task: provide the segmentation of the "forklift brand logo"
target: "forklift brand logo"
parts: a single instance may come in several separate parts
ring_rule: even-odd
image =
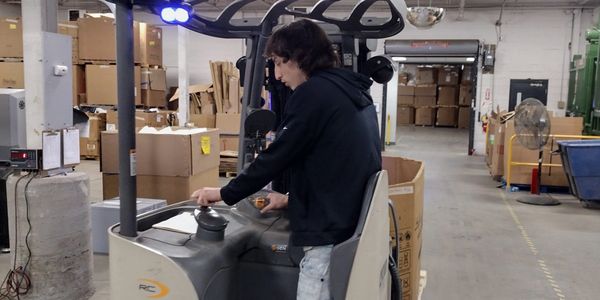
[[[156,299],[163,298],[169,294],[170,290],[164,283],[155,280],[147,279],[139,279],[138,289],[148,294],[147,298]]]

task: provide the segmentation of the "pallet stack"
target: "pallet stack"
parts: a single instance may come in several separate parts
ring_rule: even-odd
[[[471,103],[473,96],[472,76],[472,72],[470,68],[464,68],[462,72],[461,81],[459,88],[459,95],[458,102],[459,106],[458,123],[458,128],[470,128],[471,108]]]
[[[0,88],[24,88],[24,77],[23,54],[22,24],[20,18],[2,18],[0,21],[0,45]]]
[[[439,69],[438,83],[439,87],[438,90],[437,103],[436,126],[443,127],[457,127],[458,122],[458,95],[459,69],[454,67],[447,67]]]
[[[435,68],[423,67],[425,68],[418,68],[416,74],[416,82],[414,103],[415,109],[415,125],[426,126],[430,126],[435,125],[435,116],[437,100],[437,69]]]

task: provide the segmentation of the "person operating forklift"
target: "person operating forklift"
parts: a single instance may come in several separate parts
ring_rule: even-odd
[[[265,56],[273,60],[276,78],[294,91],[287,103],[275,139],[266,150],[262,151],[250,165],[228,184],[221,188],[205,188],[195,191],[192,195],[199,205],[205,206],[221,201],[233,205],[261,189],[287,169],[290,174],[289,195],[271,193],[267,196],[269,204],[262,209],[263,213],[276,209],[288,209],[291,232],[291,245],[303,247],[305,255],[301,262],[297,293],[297,300],[329,299],[329,264],[333,246],[350,238],[356,228],[362,205],[364,190],[370,177],[381,169],[381,148],[376,111],[368,91],[372,81],[366,76],[338,67],[338,59],[326,34],[319,26],[310,20],[303,19],[291,23],[274,32],[267,42]]]

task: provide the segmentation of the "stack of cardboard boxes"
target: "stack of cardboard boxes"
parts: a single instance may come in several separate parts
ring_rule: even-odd
[[[415,125],[419,125],[430,126],[435,125],[437,88],[436,82],[437,82],[437,68],[418,68],[416,74],[416,82],[414,103],[415,109]]]
[[[502,179],[507,180],[509,164],[508,157],[508,152],[512,151],[512,162],[533,163],[537,163],[538,159],[538,150],[530,150],[521,145],[516,138],[512,138],[516,133],[514,127],[514,120],[511,119],[506,122],[501,121],[506,112],[494,112],[488,121],[486,147],[486,161],[489,167],[491,176],[498,180]],[[580,117],[551,117],[550,121],[551,125],[550,135],[581,135],[583,128],[583,119]],[[556,186],[565,187],[569,186],[568,181],[562,167],[543,167],[542,172],[542,185],[547,186]],[[532,174],[533,170],[538,168],[534,166],[512,166],[510,178],[511,185],[530,185],[532,182]],[[550,138],[544,149],[544,158],[542,162],[552,164],[562,164],[561,156],[551,153],[558,150],[558,138]],[[512,139],[512,149],[511,151],[509,146]]]
[[[473,97],[472,75],[472,71],[470,67],[465,67],[462,71],[461,82],[459,87],[458,110],[458,128],[469,128],[471,119],[471,104]]]
[[[214,129],[194,129],[167,127],[162,130],[150,129],[139,131],[136,136],[136,151],[134,155],[136,162],[137,196],[143,198],[166,199],[169,204],[187,200],[192,192],[197,189],[210,186],[218,186],[219,147],[218,130]],[[118,135],[116,131],[112,132],[104,131],[102,135],[102,148],[101,171],[103,175],[103,199],[110,199],[119,195],[119,187],[118,183],[119,171]]]
[[[24,88],[23,50],[22,25],[20,18],[0,18],[0,88]]]
[[[437,103],[436,126],[451,127],[457,127],[458,107],[458,88],[457,90],[460,69],[453,67],[440,68],[438,74],[438,94]]]

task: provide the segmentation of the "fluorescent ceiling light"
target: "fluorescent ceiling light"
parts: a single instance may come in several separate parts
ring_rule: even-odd
[[[392,57],[392,60],[395,61],[407,61],[407,58],[405,57]]]
[[[468,62],[474,62],[475,60],[475,58],[473,57],[467,57],[466,60]]]

